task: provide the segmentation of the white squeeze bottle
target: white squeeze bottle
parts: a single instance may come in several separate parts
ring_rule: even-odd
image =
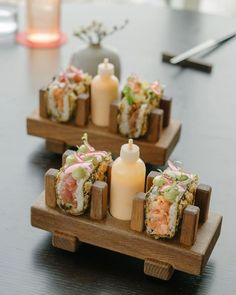
[[[138,145],[133,144],[133,139],[129,139],[128,144],[122,145],[120,153],[120,157],[115,160],[112,166],[111,177],[110,205],[110,212],[112,216],[118,219],[123,220],[131,220],[133,198],[136,192],[144,192],[145,179],[146,173],[146,168],[144,163],[139,157],[140,154]]]
[[[108,59],[106,58],[103,63],[98,65],[98,75],[93,78],[91,85],[91,109],[92,121],[95,125],[104,127],[109,125],[109,115],[110,105],[112,101],[118,99],[119,89],[119,83],[118,79],[114,75],[114,65],[110,63]]]

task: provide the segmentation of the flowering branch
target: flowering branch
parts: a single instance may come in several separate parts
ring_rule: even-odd
[[[94,21],[92,21],[90,25],[85,26],[81,26],[78,30],[74,32],[74,36],[78,37],[81,40],[91,45],[97,45],[101,44],[102,40],[106,37],[111,35],[118,31],[123,30],[127,25],[129,21],[126,19],[122,25],[118,26],[114,26],[109,30],[106,28],[102,22]]]

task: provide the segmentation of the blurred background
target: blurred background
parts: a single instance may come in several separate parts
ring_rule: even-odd
[[[123,5],[121,4],[134,3],[138,3],[142,4],[145,3],[160,6],[168,6],[177,9],[186,9],[198,11],[206,13],[221,15],[232,16],[236,15],[236,0],[62,0],[62,2],[70,2],[91,3],[96,2],[96,4],[113,3]],[[24,0],[0,0],[0,3],[3,2],[17,3],[24,2]]]

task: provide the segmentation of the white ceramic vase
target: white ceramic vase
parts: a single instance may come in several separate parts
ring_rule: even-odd
[[[70,64],[75,66],[79,68],[93,76],[97,75],[97,70],[98,64],[102,63],[104,59],[104,58],[108,58],[110,62],[114,65],[115,69],[115,73],[116,77],[120,80],[121,71],[121,67],[120,58],[116,50],[110,47],[104,46],[101,44],[93,44],[86,46],[82,47],[76,52],[72,55],[70,62]]]

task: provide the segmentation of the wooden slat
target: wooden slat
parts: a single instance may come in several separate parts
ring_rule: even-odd
[[[119,155],[121,145],[127,143],[127,138],[123,137],[118,134],[113,134],[107,130],[108,128],[94,126],[91,122],[86,126],[82,128],[68,124],[61,124],[53,122],[48,119],[44,119],[39,116],[38,112],[34,112],[27,120],[27,128],[28,134],[45,138],[52,139],[64,142],[70,146],[77,146],[81,141],[81,137],[85,132],[89,134],[90,143],[97,149],[111,151],[115,155]],[[180,136],[181,126],[180,122],[172,120],[167,128],[164,128],[161,137],[157,143],[152,143],[142,140],[135,140],[134,143],[139,145],[141,152],[142,158],[145,162],[158,165],[162,165],[166,162],[178,141]]]
[[[162,133],[163,121],[164,111],[161,109],[154,109],[149,116],[149,124],[148,131],[146,137],[147,141],[150,142],[158,142],[158,141],[160,138]]]
[[[111,175],[113,162],[109,164],[108,168],[107,177],[108,191],[108,206],[110,202],[110,196],[111,182]]]
[[[43,88],[39,90],[39,112],[41,117],[44,118],[48,118],[47,101],[47,89],[45,88]]]
[[[89,108],[90,100],[89,96],[87,97],[85,97],[81,96],[80,98],[79,96],[76,102],[75,119],[75,124],[80,127],[83,127],[87,125],[89,120]]]
[[[208,216],[209,209],[210,203],[211,194],[212,188],[208,185],[203,184],[199,184],[197,188],[195,200],[195,205],[199,207],[200,209],[200,215],[199,220],[200,222],[204,222],[207,220]]]
[[[160,108],[164,111],[163,118],[163,128],[165,128],[169,125],[171,117],[172,98],[171,97],[163,96],[160,101]]]
[[[197,275],[200,274],[211,253],[218,238],[220,231],[222,217],[218,214],[210,213],[207,221],[199,226],[196,240],[193,246],[181,246],[178,235],[175,239],[167,240],[156,240],[147,236],[146,232],[140,233],[130,229],[130,222],[117,220],[108,214],[106,218],[101,221],[91,220],[88,214],[77,217],[64,214],[59,210],[50,208],[45,205],[44,193],[38,200],[31,206],[31,221],[32,225],[50,232],[59,231],[77,237],[80,241],[121,253],[144,260],[148,258],[167,263],[173,266],[174,269]]]
[[[133,200],[132,212],[131,219],[130,227],[131,229],[136,231],[141,232],[144,230],[144,215],[145,197],[145,193],[140,192],[136,194]]]
[[[193,245],[195,241],[197,236],[197,232],[199,219],[199,213],[200,211],[198,207],[192,205],[188,205],[184,210],[182,223],[181,228],[180,243],[188,246],[192,246]]]
[[[107,203],[108,187],[107,183],[106,183],[102,181],[96,181],[92,186],[91,202],[90,207],[90,218],[96,220],[101,220],[106,216],[107,210]]]
[[[150,259],[146,258],[144,262],[144,273],[150,276],[164,280],[170,280],[174,272],[174,268],[169,264],[164,262],[153,260],[155,259]]]
[[[48,207],[55,208],[56,206],[56,188],[55,188],[57,177],[59,171],[56,169],[51,168],[46,172],[45,177],[45,200]]]
[[[112,102],[110,106],[109,121],[109,126],[108,128],[109,132],[116,134],[118,133],[118,123],[117,119],[119,111],[119,100],[116,100]]]

